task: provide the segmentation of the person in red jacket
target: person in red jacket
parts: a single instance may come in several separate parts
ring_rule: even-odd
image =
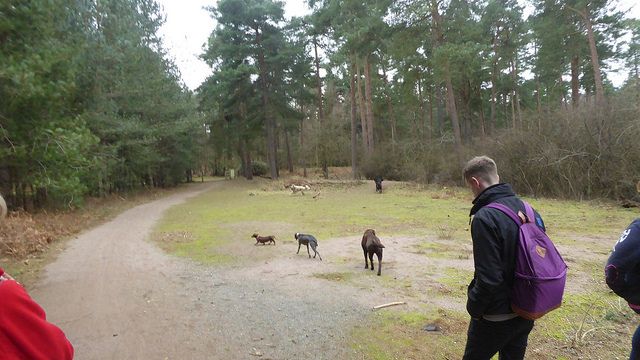
[[[64,333],[56,326],[48,322],[44,310],[33,300],[22,286],[0,268],[0,360],[29,359],[37,360],[42,359],[60,360],[73,359],[74,349]]]
[[[45,312],[28,294],[22,286],[0,268],[0,360],[28,359],[41,360],[39,359],[65,360],[73,358],[74,350],[70,342],[59,328],[47,321]],[[0,193],[0,223],[7,214],[7,205]]]

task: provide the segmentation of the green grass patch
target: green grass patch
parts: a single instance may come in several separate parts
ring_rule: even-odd
[[[637,210],[631,209],[626,209],[609,202],[587,201],[580,202],[563,200],[545,199],[532,199],[524,198],[529,202],[539,211],[543,218],[549,233],[552,238],[557,235],[601,237],[610,238],[612,246],[620,232],[625,229],[632,220],[638,216]]]
[[[466,299],[467,287],[473,277],[473,271],[466,270],[452,267],[444,268],[444,269],[437,281],[444,286],[443,292],[449,296],[461,299]]]
[[[313,274],[313,277],[326,280],[339,282],[346,281],[350,280],[353,276],[354,275],[353,273],[341,272],[333,272],[329,273],[319,273]]]
[[[562,306],[538,320],[530,337],[530,348],[544,348],[548,358],[567,358],[567,349],[571,349],[573,354],[570,358],[612,359],[618,358],[622,359],[627,358],[630,350],[630,342],[631,336],[637,325],[637,315],[616,295],[603,289],[584,289],[589,291],[581,294],[565,294]]]
[[[451,241],[445,243],[426,240],[417,244],[416,247],[416,253],[423,254],[431,258],[460,259],[468,259],[472,257],[472,250],[464,247],[460,241],[456,242]]]
[[[373,313],[367,325],[354,328],[351,335],[351,347],[357,355],[353,358],[362,358],[382,360],[395,359],[434,359],[461,358],[465,339],[468,320],[461,314],[444,311],[431,311],[426,308],[424,312],[405,312],[394,310],[383,310]],[[426,324],[436,324],[441,331],[429,332],[422,329]]]

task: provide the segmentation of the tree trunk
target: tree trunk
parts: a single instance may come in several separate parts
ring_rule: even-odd
[[[428,95],[429,101],[429,139],[433,139],[434,133],[434,108],[433,104],[434,100],[433,87],[429,85],[429,91]]]
[[[382,79],[385,86],[388,110],[391,128],[392,150],[395,151],[396,139],[396,121],[391,97],[390,92],[389,83],[388,83],[386,71],[384,66],[382,66],[382,72],[383,70]],[[422,108],[422,102],[421,105]]]
[[[515,130],[517,128],[516,123],[515,108],[514,97],[514,93],[512,90],[510,105],[511,109],[512,123],[512,129],[514,129]]]
[[[250,157],[247,156],[247,143],[245,139],[241,137],[238,141],[238,154],[240,158],[241,162],[241,168],[242,174],[240,174],[250,181],[252,178],[252,170],[248,161],[246,160]]]
[[[362,85],[361,87],[362,79],[360,71],[359,61],[356,61],[356,69],[357,91],[358,101],[360,113],[362,131],[363,147],[366,156],[368,157],[369,153],[368,134],[367,125],[368,127],[367,114],[365,108],[365,103],[364,98],[362,92]]]
[[[372,81],[370,73],[371,68],[369,60],[369,55],[364,56],[364,65],[365,87],[366,106],[367,118],[367,132],[369,148],[369,154],[373,154],[374,150],[374,134],[373,130],[374,124],[373,103],[372,98],[372,86],[371,81]]]
[[[476,94],[477,96],[480,100],[480,125],[481,137],[484,139],[486,136],[486,121],[484,111],[483,100],[481,86],[478,86],[474,89],[476,89]]]
[[[286,150],[287,156],[287,164],[289,173],[293,173],[294,171],[293,161],[292,157],[290,144],[289,137],[289,131],[286,129],[284,129],[285,143]]]
[[[455,100],[455,96],[450,73],[448,63],[445,67],[445,74],[447,93],[447,101],[453,129],[454,135],[455,146],[459,156],[463,155],[461,145],[462,147],[461,135],[458,116]]]
[[[436,100],[436,133],[439,137],[442,132],[442,128],[444,121],[444,116],[443,99],[442,88],[440,84],[435,84]]]
[[[356,110],[355,82],[355,68],[356,66],[353,61],[353,55],[352,60],[350,78],[350,105],[351,135],[351,158],[352,174],[354,179],[358,179],[357,160],[357,128],[356,119],[357,115]]]
[[[590,50],[592,66],[593,67],[595,84],[596,94],[596,100],[597,106],[602,105],[605,99],[604,94],[604,90],[601,72],[600,69],[599,61],[594,32],[592,26],[589,10],[586,6],[580,14],[585,22],[587,30],[588,39]]]
[[[417,135],[420,128],[421,134],[425,139],[429,138],[426,136],[427,130],[426,119],[426,115],[424,105],[424,100],[422,87],[421,72],[420,70],[417,70],[417,87],[419,103],[420,119],[420,124],[418,127],[417,121],[413,122],[417,125],[414,125],[414,135]]]
[[[277,154],[275,132],[275,121],[271,113],[270,109],[267,78],[268,73],[264,56],[264,52],[262,49],[262,37],[258,28],[255,28],[256,34],[256,43],[259,49],[258,59],[260,83],[262,95],[261,99],[263,108],[262,110],[264,114],[267,144],[267,150],[271,179],[275,181],[278,177],[277,166]]]
[[[537,111],[538,129],[538,133],[542,132],[541,120],[542,122],[542,112],[541,91],[541,86],[539,78],[536,77],[536,91]]]
[[[515,66],[513,60],[511,60],[510,63],[511,70],[512,76],[512,81],[511,102],[512,124],[512,128],[515,129],[517,128],[517,124],[515,107],[515,103],[517,100],[516,91],[516,87]]]
[[[252,180],[253,178],[253,171],[252,160],[248,144],[248,140],[244,138],[243,143],[243,145],[245,149],[245,162],[247,166],[246,170],[246,174],[245,176],[248,180]]]
[[[316,75],[317,85],[317,95],[318,117],[321,129],[321,133],[325,133],[324,124],[324,116],[322,88],[322,82],[319,71],[320,69],[317,40],[316,36],[314,34],[313,40],[315,60]],[[328,179],[328,167],[326,157],[326,151],[324,142],[320,141],[321,146],[320,153],[322,168],[323,175],[325,179]],[[322,135],[321,138],[325,138]]]
[[[497,80],[498,68],[497,64],[498,60],[497,49],[497,33],[493,39],[493,46],[494,56],[492,62],[492,66],[491,81],[492,85],[491,92],[491,101],[489,130],[492,133],[496,123],[496,104],[498,99],[497,90]]]
[[[300,151],[302,155],[301,158],[303,170],[303,177],[307,178],[307,173],[306,154],[304,144],[304,107],[302,104],[300,107],[301,112],[303,116],[300,123]]]
[[[572,105],[575,110],[578,107],[579,101],[579,59],[578,55],[574,55],[571,59],[571,77],[572,99]]]
[[[462,151],[462,145],[460,129],[457,110],[455,101],[455,97],[448,60],[444,65],[444,73],[447,95],[447,103],[451,119],[456,150],[459,162],[461,161]],[[442,30],[441,17],[439,13],[437,0],[431,0],[431,8],[433,31],[435,39],[434,44],[436,48],[444,44],[444,40]]]
[[[520,101],[519,93],[518,78],[519,71],[518,64],[518,58],[517,53],[516,51],[514,62],[514,87],[515,99],[518,121],[522,130],[524,127],[521,108]]]

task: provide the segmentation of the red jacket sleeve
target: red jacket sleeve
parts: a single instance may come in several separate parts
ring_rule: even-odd
[[[64,333],[57,327],[47,321],[45,312],[28,294],[22,286],[13,280],[5,280],[0,282],[0,359],[28,359],[41,360],[48,359],[65,360],[73,358],[74,350]]]

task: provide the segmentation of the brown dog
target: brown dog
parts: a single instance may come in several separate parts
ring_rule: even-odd
[[[367,256],[371,264],[371,270],[374,270],[373,259],[373,255],[376,254],[378,259],[378,271],[377,275],[380,276],[381,274],[381,263],[383,254],[383,250],[384,246],[376,235],[375,230],[371,229],[367,229],[364,233],[361,244],[364,253],[365,261],[365,270],[369,267],[367,260]]]
[[[260,236],[256,233],[255,233],[251,236],[254,238],[256,238],[256,245],[259,243],[263,244],[272,243],[275,245],[276,245],[275,238],[276,237],[272,235],[268,236]]]

